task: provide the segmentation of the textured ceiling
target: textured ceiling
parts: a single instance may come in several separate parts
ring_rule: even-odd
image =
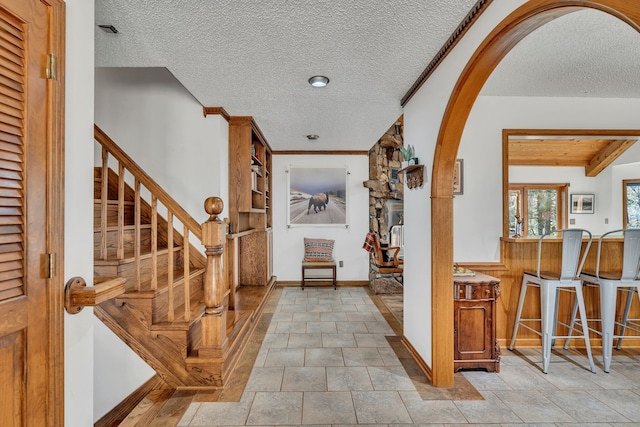
[[[263,1],[241,0],[96,0],[96,24],[112,24],[119,30],[119,34],[107,34],[96,27],[96,67],[166,67],[203,106],[222,106],[230,115],[252,115],[274,150],[368,150],[402,113],[400,100],[477,0],[348,0],[295,0]],[[640,97],[640,38],[635,31],[599,12],[576,12],[546,25],[528,37],[510,53],[487,83],[484,93],[491,95],[588,96]],[[326,89],[316,89],[309,86],[307,79],[316,74],[326,75],[332,80]],[[311,143],[305,138],[306,134],[317,134],[321,138]]]

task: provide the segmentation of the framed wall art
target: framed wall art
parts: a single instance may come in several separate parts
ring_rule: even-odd
[[[347,219],[348,199],[347,189],[348,171],[347,167],[335,168],[307,167],[297,167],[291,166],[288,171],[288,186],[289,202],[287,206],[287,227],[302,226],[343,226],[348,227]]]
[[[454,185],[453,192],[454,195],[463,195],[464,173],[463,167],[464,163],[463,159],[457,159],[454,168],[453,187]]]
[[[593,214],[595,211],[595,194],[570,194],[570,214]]]

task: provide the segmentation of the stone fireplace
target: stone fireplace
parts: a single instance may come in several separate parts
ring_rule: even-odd
[[[399,148],[403,146],[403,139],[402,135],[403,125],[402,117],[400,117],[369,151],[369,180],[362,184],[369,189],[370,200],[369,213],[369,231],[377,234],[381,244],[390,244],[390,227],[403,223],[404,211],[403,213],[404,176],[397,173],[401,168],[402,157]],[[379,273],[370,261],[369,279],[371,289],[377,293],[402,293],[402,273],[384,274]]]

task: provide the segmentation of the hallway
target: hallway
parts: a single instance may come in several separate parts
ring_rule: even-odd
[[[456,386],[450,390],[430,387],[400,342],[400,325],[376,296],[369,293],[367,288],[321,288],[277,287],[273,292],[259,324],[227,388],[210,396],[193,393],[178,426],[272,425],[366,425],[389,426],[398,424],[461,425],[570,425],[627,426],[640,424],[640,357],[637,352],[616,352],[610,375],[602,372],[600,360],[596,361],[598,372],[594,375],[584,368],[585,359],[576,352],[554,352],[548,376],[539,370],[540,353],[537,348],[518,353],[503,349],[500,374],[473,371],[456,374]]]

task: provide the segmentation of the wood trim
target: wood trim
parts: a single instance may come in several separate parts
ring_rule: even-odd
[[[336,284],[337,286],[350,287],[356,286],[359,287],[369,287],[369,281],[356,280],[354,281],[337,281]],[[289,287],[296,286],[301,286],[301,280],[287,281],[281,280],[277,280],[276,283],[277,286]],[[327,282],[326,287],[332,287],[331,282]],[[312,285],[307,287],[313,287]]]
[[[129,395],[111,410],[97,421],[94,423],[94,427],[110,427],[115,425],[119,425],[150,392],[155,389],[162,386],[165,382],[157,375],[155,375]]]
[[[478,0],[438,52],[406,93],[401,100],[401,105],[403,108],[406,104],[421,87],[454,47],[457,43],[485,10],[492,0]]]
[[[603,0],[581,1],[553,0],[530,0],[512,12],[489,33],[470,58],[451,93],[441,124],[434,154],[431,191],[432,205],[431,233],[432,239],[432,325],[433,385],[440,387],[453,387],[453,303],[452,271],[453,257],[453,169],[462,134],[475,100],[492,72],[508,52],[529,34],[548,22],[567,14],[585,8],[600,10],[624,21],[635,29],[640,31],[640,9],[626,0]]]
[[[203,107],[203,114],[206,118],[207,115],[221,115],[228,123],[230,119],[230,116],[223,107]]]
[[[47,193],[47,204],[49,223],[47,228],[49,253],[55,254],[56,274],[49,281],[50,303],[48,325],[49,370],[47,406],[49,416],[48,425],[64,425],[64,264],[64,251],[65,199],[64,195],[65,157],[64,153],[65,129],[65,89],[66,69],[65,65],[66,51],[66,10],[64,0],[46,0],[50,6],[51,38],[50,42],[51,50],[57,57],[57,79],[48,79],[47,84],[51,94],[50,115],[49,151],[48,161],[49,175]]]
[[[425,376],[428,381],[432,382],[432,378],[433,378],[431,370],[427,364],[422,358],[417,350],[413,346],[404,334],[401,338],[401,342]]]
[[[368,157],[369,152],[364,150],[310,150],[306,151],[304,150],[278,150],[271,153],[274,155],[367,155]]]
[[[627,184],[632,183],[640,183],[640,177],[635,179],[624,179],[622,182],[622,228],[626,229],[628,226],[627,197]]]
[[[467,268],[477,272],[484,272],[489,271],[493,272],[498,271],[509,271],[508,267],[502,262],[460,262],[456,263],[461,267]]]
[[[510,137],[519,135],[526,136],[571,136],[578,139],[584,137],[587,139],[591,137],[606,136],[621,137],[636,136],[640,137],[640,129],[503,129],[503,135],[506,131],[506,135]]]

